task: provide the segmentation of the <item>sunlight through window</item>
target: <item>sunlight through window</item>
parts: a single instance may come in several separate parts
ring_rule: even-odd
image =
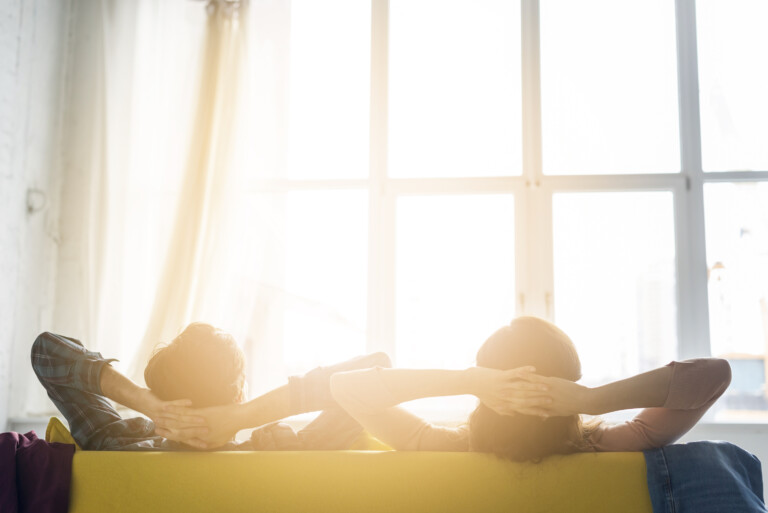
[[[589,384],[600,384],[668,363],[676,356],[677,337],[675,275],[675,246],[672,201],[672,194],[667,192],[610,192],[606,193],[557,193],[553,199],[555,314],[556,323],[573,339],[582,360],[582,372]]]
[[[705,195],[710,334],[712,354],[730,359],[734,377],[725,399],[726,407],[735,410],[747,410],[741,417],[750,418],[749,410],[768,410],[768,392],[766,388],[766,357],[768,345],[768,209],[768,183],[718,183],[705,185]]]
[[[300,179],[366,178],[368,174],[370,53],[370,26],[371,2],[355,0],[291,0],[291,13],[289,113],[289,132],[288,177]]]
[[[696,2],[699,69],[699,94],[701,114],[702,152],[703,167],[707,171],[750,170],[768,170],[768,125],[765,121],[768,116],[768,95],[765,88],[768,83],[768,68],[765,64],[768,47],[768,32],[764,29],[768,17],[768,3],[763,0],[743,0],[717,1],[711,0]]]
[[[618,2],[611,0],[546,0],[541,2],[541,81],[543,166],[546,174],[587,174],[680,172],[676,66],[675,13],[674,2],[659,0],[640,2]]]
[[[520,1],[498,0],[478,0],[471,2],[452,0],[391,0],[390,7],[389,105],[390,109],[389,152],[390,175],[394,177],[435,177],[517,175],[521,173]]]

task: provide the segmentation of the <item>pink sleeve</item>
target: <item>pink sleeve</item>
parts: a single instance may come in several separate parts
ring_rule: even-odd
[[[673,443],[693,427],[724,392],[730,383],[731,377],[730,366],[726,360],[712,358],[703,358],[670,363],[673,373],[669,387],[669,393],[662,408],[646,408],[631,420],[617,425],[603,425],[593,437],[593,444],[596,451],[639,451],[659,447]]]

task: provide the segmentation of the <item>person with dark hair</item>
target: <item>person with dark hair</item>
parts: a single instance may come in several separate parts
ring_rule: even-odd
[[[348,448],[362,433],[361,425],[336,404],[330,395],[329,382],[332,373],[376,366],[389,366],[388,357],[382,353],[374,353],[328,367],[319,367],[302,376],[291,376],[288,383],[251,400],[246,400],[245,357],[231,335],[206,323],[191,323],[170,344],[157,348],[145,369],[146,388],[139,386],[118,372],[100,353],[89,351],[76,339],[50,333],[40,334],[32,345],[31,356],[33,369],[51,399],[67,420],[73,437],[80,447],[87,450],[183,450],[214,447],[230,450],[287,450]],[[178,414],[172,408],[224,408],[229,413],[227,437],[211,433],[204,416]],[[277,421],[296,414],[322,410],[322,414],[297,433],[288,425]],[[122,418],[112,405],[110,399],[142,414],[146,417]],[[235,435],[239,430],[258,426],[248,441],[236,442]]]
[[[463,370],[427,370],[376,368],[335,373],[331,378],[331,392],[336,402],[378,439],[397,450],[472,451],[492,453],[514,461],[536,461],[549,455],[591,451],[638,451],[670,445],[692,428],[728,387],[731,377],[728,361],[714,358],[704,358],[671,363],[666,366],[598,387],[590,388],[576,383],[581,377],[581,365],[573,343],[564,332],[549,322],[533,317],[519,317],[490,336],[477,353],[476,366]],[[480,402],[466,424],[455,428],[432,424],[398,407],[400,403],[424,397],[475,394]],[[595,418],[584,420],[580,414],[598,415],[631,408],[645,408],[630,421],[612,425]]]

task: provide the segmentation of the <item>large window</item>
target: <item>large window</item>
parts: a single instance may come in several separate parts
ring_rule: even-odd
[[[289,144],[273,151],[285,162],[278,174],[252,180],[253,205],[269,204],[284,236],[272,241],[279,250],[280,295],[263,314],[274,319],[266,351],[261,332],[251,342],[254,354],[270,354],[263,362],[282,361],[279,367],[256,362],[257,389],[313,365],[364,351],[385,350],[402,366],[468,366],[484,338],[517,315],[537,315],[556,322],[575,339],[588,383],[596,384],[681,358],[712,354],[728,358],[734,366],[734,387],[712,416],[723,419],[755,418],[768,408],[766,347],[768,343],[768,131],[768,95],[765,91],[768,38],[760,25],[768,14],[764,1],[750,1],[472,0],[335,0],[322,3],[294,0],[290,4],[290,36],[285,44],[287,94],[276,108]]]

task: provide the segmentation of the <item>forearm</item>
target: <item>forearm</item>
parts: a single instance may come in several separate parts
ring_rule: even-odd
[[[400,403],[422,398],[430,397],[472,394],[476,392],[475,383],[471,378],[471,373],[467,370],[411,369],[380,369],[381,379],[392,395],[394,402]]]
[[[333,374],[331,381],[331,390],[337,402],[347,409],[372,411],[393,406],[405,402],[428,397],[458,395],[475,393],[473,380],[469,370],[385,369],[380,368]]]
[[[120,373],[110,365],[104,365],[101,372],[100,381],[101,393],[109,399],[138,412],[145,413],[146,400],[147,396],[150,392],[148,389],[141,387]]]
[[[456,395],[474,393],[474,387],[468,371],[437,370],[386,369],[379,368],[351,372],[335,373],[331,379],[331,391],[336,402],[363,426],[366,430],[385,443],[398,450],[438,450],[455,451],[468,450],[468,441],[465,431],[434,425],[401,408],[396,404],[426,397]]]
[[[727,389],[731,378],[730,366],[726,360],[714,358],[705,358],[678,362],[626,379],[588,390],[586,394],[584,413],[599,414],[625,409],[661,407],[680,410],[695,410],[712,403]]]
[[[673,372],[672,367],[663,367],[625,379],[607,384],[599,387],[586,389],[583,412],[592,415],[598,415],[620,410],[637,408],[658,407],[663,406],[669,393]]]
[[[673,443],[694,426],[725,391],[730,383],[731,375],[730,367],[727,361],[714,358],[706,358],[673,363],[663,369],[669,373],[666,398],[660,400],[661,393],[656,389],[656,397],[646,399],[650,406],[658,406],[643,409],[633,420],[616,425],[603,426],[602,435],[598,437],[595,449],[601,451],[638,451]],[[635,382],[638,387],[644,386],[644,382]],[[661,385],[658,383],[651,383],[651,387]]]
[[[256,427],[285,418],[292,415],[291,407],[289,386],[285,385],[268,392],[245,403],[236,406],[234,414],[230,420],[232,427],[238,430]]]
[[[334,374],[357,369],[366,369],[376,367],[390,367],[391,363],[388,356],[384,353],[379,352],[360,356],[326,367],[318,367],[301,376],[290,376],[288,385],[282,386],[243,404],[238,406],[232,420],[232,425],[239,430],[264,425],[297,414],[325,409],[336,405],[330,390],[330,379]]]

